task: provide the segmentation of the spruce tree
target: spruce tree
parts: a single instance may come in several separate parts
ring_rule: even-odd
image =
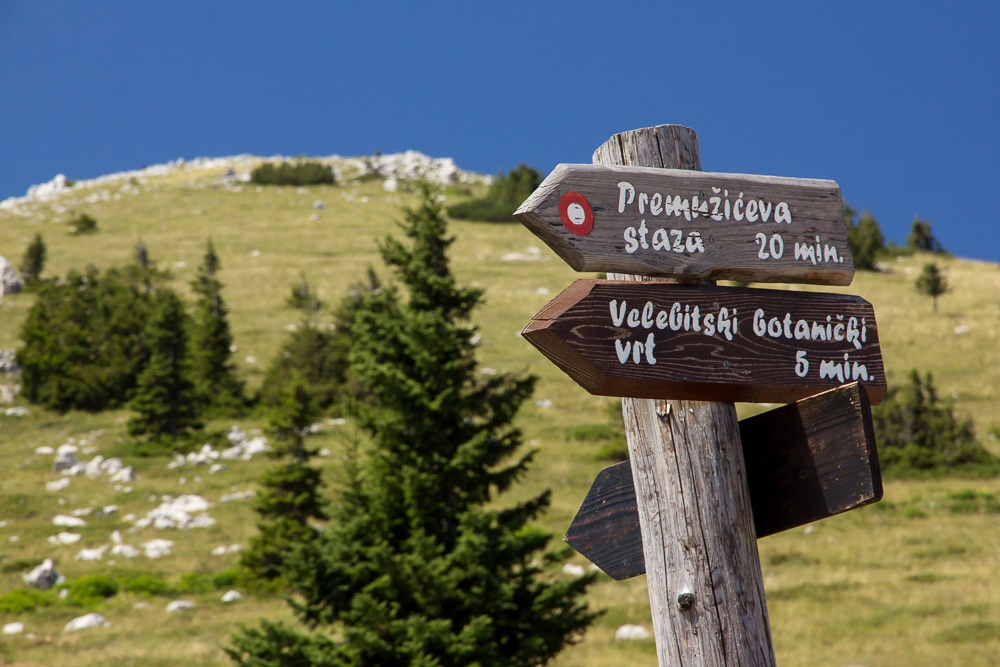
[[[209,240],[204,258],[192,287],[197,296],[192,332],[192,377],[198,391],[211,411],[232,413],[239,410],[243,403],[243,386],[236,374],[235,364],[232,360],[232,346],[233,340],[227,317],[228,311],[221,294],[222,285],[216,275],[221,268],[221,263],[211,240]]]
[[[874,271],[877,267],[877,261],[879,257],[885,250],[885,240],[879,224],[869,211],[864,212],[859,219],[855,218],[857,214],[853,208],[845,204],[845,220],[847,224],[848,242],[856,269]]]
[[[518,455],[522,435],[511,423],[521,403],[532,394],[535,378],[502,374],[487,376],[477,373],[470,316],[483,297],[481,290],[458,287],[448,264],[445,220],[431,188],[422,186],[420,206],[406,210],[403,230],[410,245],[389,238],[380,246],[383,258],[395,271],[405,289],[391,288],[368,294],[352,325],[351,363],[369,398],[357,406],[357,423],[370,436],[372,447],[349,471],[349,483],[330,506],[331,521],[316,541],[298,550],[287,564],[286,578],[295,595],[292,606],[301,622],[322,631],[306,634],[286,624],[268,623],[235,636],[229,655],[241,665],[346,665],[533,666],[547,663],[582,632],[594,618],[582,598],[593,575],[570,580],[545,577],[543,561],[550,536],[528,525],[549,505],[549,491],[500,509],[494,501],[525,473],[533,454]],[[344,639],[335,643],[323,630],[329,629]]]
[[[255,508],[261,518],[258,524],[259,534],[251,539],[249,547],[241,556],[241,564],[255,576],[265,580],[277,580],[283,572],[285,560],[293,549],[314,538],[317,533],[309,521],[325,519],[324,500],[319,492],[322,486],[321,472],[308,464],[316,451],[305,446],[305,436],[316,415],[316,410],[306,386],[301,377],[295,374],[283,393],[280,403],[272,412],[269,423],[273,438],[271,456],[281,461],[262,478],[263,492],[257,497]]]
[[[137,413],[128,421],[128,433],[134,436],[145,436],[151,441],[177,440],[184,437],[192,430],[200,429],[202,425],[199,417],[202,403],[191,380],[187,337],[188,323],[183,304],[178,296],[170,290],[162,290],[157,294],[155,307],[145,331],[145,336],[150,352],[149,360],[138,377],[136,391],[129,407]]]
[[[19,271],[27,287],[31,288],[37,285],[40,279],[41,273],[44,267],[46,256],[46,246],[41,234],[36,233],[35,237],[26,250],[19,268]]]
[[[932,298],[933,306],[933,312],[937,314],[937,297],[944,294],[950,289],[946,278],[942,271],[940,271],[935,263],[928,263],[924,265],[921,273],[915,281],[915,286],[919,292]]]

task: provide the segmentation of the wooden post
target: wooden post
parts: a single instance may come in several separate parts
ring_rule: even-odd
[[[658,658],[661,667],[692,666],[775,665],[775,661],[735,406],[729,403],[624,398],[623,411],[635,485]],[[663,125],[616,134],[595,151],[593,160],[596,164],[701,170],[696,132],[681,126]],[[642,281],[640,276],[610,274],[611,279]]]

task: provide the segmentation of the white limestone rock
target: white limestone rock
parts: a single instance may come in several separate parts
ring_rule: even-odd
[[[227,604],[240,601],[244,599],[244,596],[237,591],[231,590],[224,594],[221,598],[222,602]]]
[[[40,565],[36,567],[28,573],[22,576],[23,581],[28,584],[42,590],[48,590],[54,586],[64,582],[65,578],[55,570],[54,564],[51,559],[45,559]]]
[[[166,611],[169,613],[173,613],[185,611],[195,608],[196,606],[194,602],[183,600],[174,600],[166,605]]]
[[[639,625],[627,624],[617,628],[615,635],[615,639],[619,641],[629,641],[650,639],[651,635],[647,629]]]
[[[64,632],[69,632],[95,628],[109,625],[108,621],[102,616],[96,613],[88,613],[88,614],[75,618],[64,626]]]

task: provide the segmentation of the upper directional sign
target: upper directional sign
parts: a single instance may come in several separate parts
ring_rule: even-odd
[[[514,215],[577,271],[615,272],[712,280],[727,279],[755,282],[793,282],[848,286],[854,274],[839,186],[832,181],[638,167],[559,164]]]
[[[875,406],[881,402],[887,387],[872,305],[860,297],[827,293],[680,285],[663,283],[577,280],[534,316],[521,334],[577,382],[593,394],[642,398],[662,398],[715,401],[792,402],[849,382],[862,382]]]

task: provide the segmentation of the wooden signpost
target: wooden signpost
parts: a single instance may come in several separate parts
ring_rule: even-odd
[[[796,282],[839,285],[850,285],[854,271],[848,244],[840,189],[834,181],[686,171],[677,169],[559,164],[514,214],[517,218],[576,270],[632,273],[708,279],[752,280],[758,282]]]
[[[630,458],[631,494],[623,489],[624,466],[603,471],[570,532],[588,543],[583,549],[622,576],[646,572],[659,663],[665,665],[773,665],[775,661],[755,537],[877,500],[881,493],[867,394],[877,403],[885,394],[885,381],[872,306],[859,298],[838,295],[723,288],[690,284],[721,278],[757,282],[803,282],[846,286],[854,275],[839,189],[834,182],[701,172],[696,134],[686,127],[667,125],[616,134],[594,152],[594,165],[559,165],[515,215],[576,270],[608,272],[612,281],[577,281],[544,309],[525,327],[524,336],[591,392],[621,395]],[[800,402],[739,424],[732,401]],[[635,553],[635,518],[643,546],[640,560]]]
[[[848,382],[861,381],[866,385],[874,405],[880,403],[887,389],[872,305],[859,297],[835,294],[612,281],[581,280],[572,284],[536,315],[521,334],[586,390],[598,395],[771,403],[795,401]]]
[[[740,421],[739,427],[757,538],[800,526],[881,500],[882,487],[867,393],[859,383],[853,383]],[[645,573],[636,497],[629,460],[601,470],[565,536],[564,540],[615,580],[625,579]]]

